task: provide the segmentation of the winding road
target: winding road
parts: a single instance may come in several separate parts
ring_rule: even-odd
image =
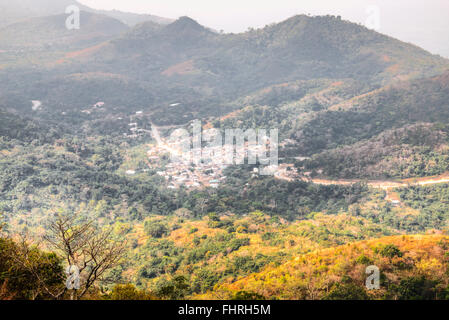
[[[316,184],[327,185],[348,185],[360,182],[366,182],[370,186],[374,188],[379,188],[385,190],[393,189],[402,187],[415,186],[421,186],[438,184],[443,183],[449,183],[449,173],[445,173],[445,174],[438,176],[419,178],[412,178],[399,180],[395,181],[381,180],[365,180],[361,179],[341,180],[315,179],[308,180]]]

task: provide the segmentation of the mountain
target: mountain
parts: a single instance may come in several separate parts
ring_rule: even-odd
[[[118,20],[125,24],[132,26],[145,21],[152,21],[156,23],[165,24],[172,22],[173,20],[152,15],[144,14],[139,14],[123,12],[115,10],[110,11],[106,10],[96,10],[83,5],[77,1],[67,0],[18,0],[14,1],[0,0],[0,27],[30,18],[48,16],[52,15],[63,14],[68,6],[74,5],[78,6],[81,10],[97,14],[102,14]]]
[[[282,156],[311,158],[296,162],[301,174],[311,173],[315,176],[339,179],[387,179],[431,176],[443,174],[448,171],[448,138],[449,104],[449,71],[438,76],[397,82],[377,89],[346,79],[335,81],[309,81],[285,83],[281,86],[274,86],[256,92],[234,103],[247,106],[212,123],[218,128],[248,127],[279,128],[281,139],[293,139],[281,152]]]
[[[112,42],[102,53],[107,56],[110,55],[112,59],[126,59],[125,64],[128,68],[128,63],[140,64],[142,60],[152,59],[152,63],[147,67],[154,69],[159,62],[163,68],[168,64],[177,62],[185,57],[189,57],[207,54],[211,49],[212,42],[217,39],[217,35],[211,31],[200,25],[195,21],[187,17],[182,17],[167,26],[161,27],[151,22],[147,22],[137,26],[122,37]],[[128,55],[132,54],[132,60]]]
[[[5,50],[23,49],[32,50],[40,49],[51,50],[69,50],[82,49],[117,37],[122,33],[126,32],[128,28],[126,25],[115,19],[102,15],[81,11],[80,16],[82,23],[82,27],[78,30],[67,30],[65,23],[68,15],[62,14],[44,17],[31,18],[20,22],[14,23],[0,29],[0,46]]]
[[[32,77],[38,80],[28,84],[26,89],[12,88],[19,95],[21,89],[26,97],[30,88],[39,88],[40,92],[48,92],[40,98],[65,101],[59,94],[64,91],[65,95],[81,97],[77,104],[86,105],[94,103],[103,93],[91,90],[81,92],[80,89],[91,85],[82,85],[83,81],[91,81],[88,76],[77,79],[77,84],[45,90],[49,75],[54,79],[67,79],[67,74],[79,74],[114,75],[136,81],[149,92],[129,102],[127,107],[132,109],[143,108],[154,115],[156,121],[161,124],[182,124],[199,117],[220,116],[243,107],[237,103],[238,99],[277,86],[282,86],[300,81],[309,83],[307,90],[301,89],[303,95],[314,88],[314,82],[327,82],[329,86],[320,90],[335,90],[334,83],[353,83],[346,89],[337,88],[343,96],[337,99],[348,99],[399,81],[434,76],[449,69],[449,61],[418,48],[333,16],[315,17],[301,15],[293,17],[283,22],[260,29],[238,34],[218,34],[187,17],[183,17],[170,24],[164,26],[150,22],[140,24],[113,40],[51,59],[55,55],[45,55],[39,67],[39,74]],[[173,113],[167,113],[165,109],[168,104],[180,101],[184,103]],[[274,97],[276,91],[272,91],[271,99],[279,104],[292,98],[280,94]],[[114,87],[114,97],[127,96],[121,87]],[[123,105],[122,99],[107,97],[113,105]],[[156,100],[147,100],[148,95],[154,95]],[[58,105],[64,109],[64,101]]]
[[[67,0],[20,0],[14,1],[0,0],[0,26],[4,26],[22,20],[34,17],[47,16],[65,13],[65,9],[69,6],[74,4],[76,5],[80,5],[80,8],[85,8],[75,1]]]
[[[157,24],[164,25],[172,23],[175,20],[171,19],[147,14],[139,14],[119,11],[117,10],[100,10],[90,9],[89,11],[94,13],[103,14],[116,19],[132,27],[141,23],[146,22],[152,22]]]
[[[115,20],[102,16],[83,13],[90,18],[84,32],[68,33],[54,26],[59,17],[37,19],[28,27],[43,30],[39,32],[27,32],[27,24],[19,24],[8,27],[3,43],[46,43],[50,48],[37,53],[26,50],[21,54],[5,51],[6,61],[15,60],[20,62],[3,64],[3,74],[8,73],[8,66],[20,65],[13,78],[0,76],[0,81],[8,90],[0,101],[7,101],[9,95],[28,97],[37,96],[49,109],[79,109],[103,100],[123,111],[144,109],[152,114],[159,124],[182,124],[196,118],[221,116],[241,108],[239,99],[270,90],[270,99],[279,105],[294,97],[284,95],[278,90],[302,81],[307,87],[299,87],[294,95],[298,100],[315,90],[338,91],[334,100],[342,102],[398,82],[437,75],[449,69],[449,61],[418,48],[333,16],[315,17],[299,15],[277,24],[239,34],[219,34],[199,24],[189,17],[182,17],[166,26],[147,21],[123,33],[125,27]],[[311,125],[330,114],[332,110],[326,113],[316,105],[312,111],[323,111],[309,116]],[[68,48],[65,53],[51,48],[52,38]],[[126,79],[126,83],[133,83],[132,98],[125,102],[129,87],[116,79]],[[167,105],[182,102],[175,112],[166,112]],[[291,134],[296,140],[306,128],[300,128]],[[319,151],[313,142],[307,147]],[[297,109],[289,118],[299,115]],[[76,48],[67,46],[69,40]],[[257,103],[268,103],[263,98]],[[318,135],[315,139],[323,139],[323,135]],[[311,154],[307,149],[300,152]],[[309,102],[304,102],[306,110]]]
[[[139,39],[132,31],[129,36],[114,42],[101,53],[110,58],[104,62],[108,64],[115,60],[120,60],[126,69],[119,72],[138,71],[136,77],[144,73],[147,77],[156,69],[162,71],[186,63],[192,64],[191,69],[196,70],[196,78],[234,93],[237,86],[245,91],[259,89],[269,85],[288,81],[324,78],[355,78],[364,81],[386,84],[397,80],[435,75],[448,66],[448,60],[435,56],[419,48],[399,41],[335,17],[319,17],[297,16],[281,23],[261,29],[240,34],[223,35],[214,33],[203,27],[191,19],[184,17],[165,27],[155,30],[152,26],[145,36]],[[233,84],[230,88],[222,87],[229,82]],[[153,62],[145,68],[145,61]]]

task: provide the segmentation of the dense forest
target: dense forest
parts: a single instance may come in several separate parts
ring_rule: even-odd
[[[423,124],[409,125],[402,128],[385,131],[376,137],[346,146],[318,153],[311,158],[297,163],[298,168],[307,171],[321,171],[322,176],[337,178],[361,178],[374,179],[397,178],[422,177],[439,175],[449,171],[448,128],[446,124]]]

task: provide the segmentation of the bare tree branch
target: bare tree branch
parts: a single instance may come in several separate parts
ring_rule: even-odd
[[[112,240],[112,230],[98,231],[94,226],[92,221],[82,224],[76,224],[73,217],[59,217],[49,226],[49,233],[44,239],[65,258],[69,266],[74,265],[78,267],[80,274],[81,290],[74,294],[74,299],[80,299],[98,282],[107,271],[117,266],[125,251],[126,243],[122,242],[117,242]]]

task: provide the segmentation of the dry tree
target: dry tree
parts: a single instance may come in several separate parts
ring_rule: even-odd
[[[71,292],[71,299],[80,299],[88,293],[89,291],[97,282],[102,280],[106,272],[118,265],[125,252],[126,245],[125,241],[114,241],[112,238],[112,229],[98,230],[94,225],[92,221],[84,223],[76,223],[74,217],[65,216],[63,217],[59,216],[48,226],[48,232],[44,239],[57,253],[61,255],[66,262],[69,268],[75,267],[78,285]]]

